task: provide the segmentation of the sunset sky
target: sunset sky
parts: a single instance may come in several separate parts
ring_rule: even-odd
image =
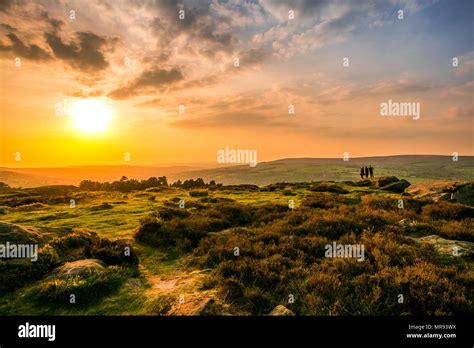
[[[233,1],[54,0],[48,1],[0,0],[0,165],[12,167],[53,166],[91,164],[167,164],[216,161],[217,150],[226,148],[258,150],[258,162],[289,157],[341,157],[345,151],[352,157],[403,154],[474,155],[473,135],[474,94],[473,0],[304,1]],[[380,116],[380,104],[389,100],[400,102],[420,102],[421,118]],[[184,10],[184,19],[179,18],[179,10]],[[294,105],[294,114],[289,113],[289,105]],[[294,11],[294,19],[289,19],[289,11]],[[453,66],[453,58],[457,58],[459,66]],[[125,161],[125,153],[130,154],[130,161]],[[399,10],[403,10],[403,19],[399,19]],[[345,56],[350,64],[343,66]]]

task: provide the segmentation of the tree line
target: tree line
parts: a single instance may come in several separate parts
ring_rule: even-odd
[[[206,184],[202,178],[192,179],[188,179],[183,182],[179,180],[169,185],[167,177],[166,176],[158,177],[153,177],[143,180],[130,179],[123,175],[119,181],[107,182],[102,182],[87,180],[80,181],[79,189],[86,191],[114,191],[129,192],[135,190],[143,190],[156,187],[178,187],[186,189],[211,187],[222,186],[222,184],[218,184],[213,180]]]

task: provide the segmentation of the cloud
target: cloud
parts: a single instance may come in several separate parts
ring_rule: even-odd
[[[236,127],[234,128],[247,127],[262,127],[266,128],[271,127],[288,127],[291,122],[287,122],[281,117],[272,117],[263,113],[242,110],[244,111],[226,112],[218,113],[203,117],[185,118],[173,121],[172,126],[183,128],[229,128]]]
[[[5,12],[10,11],[8,10],[14,6],[12,5],[16,2],[13,0],[0,0],[0,12]]]
[[[210,10],[213,15],[219,17],[221,23],[230,27],[237,28],[244,26],[246,27],[263,25],[267,20],[265,11],[261,4],[257,2],[237,1],[229,1],[225,2],[217,1],[213,1],[210,6]]]
[[[445,97],[457,96],[460,97],[468,97],[472,98],[474,94],[474,79],[463,84],[450,87],[445,91],[443,91],[442,96]]]
[[[14,27],[8,24],[4,23],[0,23],[0,26],[5,29],[11,32],[18,30]]]
[[[474,106],[470,105],[472,106],[456,106],[448,108],[447,110],[443,112],[442,116],[443,116],[448,120],[455,120],[459,121],[460,119],[467,120],[472,120],[474,116]]]
[[[290,10],[294,11],[296,17],[309,17],[320,16],[323,11],[327,9],[331,2],[330,0],[261,0],[261,3],[265,10],[270,13],[278,19],[282,21],[288,20],[288,13]]]
[[[138,77],[127,84],[116,89],[110,92],[108,96],[114,99],[125,99],[143,92],[145,92],[156,89],[165,89],[166,87],[184,79],[184,77],[180,69],[176,67],[168,70],[157,68],[150,70],[143,71]]]
[[[459,66],[455,69],[456,75],[461,76],[467,76],[472,77],[472,76],[474,69],[474,51],[471,51],[464,54],[459,57]]]
[[[51,55],[46,51],[41,48],[36,44],[32,44],[28,45],[24,43],[13,33],[9,33],[6,37],[11,41],[11,45],[6,45],[0,44],[0,52],[9,52],[18,57],[36,61],[48,60],[51,59]]]
[[[392,20],[397,9],[403,9],[409,13],[414,13],[436,2],[438,0],[415,0],[368,1],[320,0],[261,0],[261,4],[266,11],[277,19],[279,23],[254,36],[254,41],[272,46],[275,56],[285,59],[289,59],[295,55],[315,50],[332,43],[342,42],[348,38],[350,34],[362,27],[370,28],[375,26],[379,27]],[[295,19],[289,19],[289,10],[294,11]]]
[[[57,33],[50,32],[45,34],[46,41],[51,48],[56,58],[64,61],[75,68],[85,72],[92,72],[104,70],[109,67],[109,63],[104,55],[104,51],[107,45],[113,44],[113,40],[103,37],[91,32],[78,32],[74,35],[76,40],[66,44]]]
[[[64,21],[58,19],[52,18],[49,16],[48,12],[44,11],[42,11],[40,15],[41,20],[42,19],[51,26],[54,31],[60,30],[65,24]]]
[[[169,70],[154,67],[158,63],[156,59],[148,59],[147,62],[152,66],[145,70],[136,78],[111,91],[108,96],[114,99],[127,99],[142,94],[146,94],[155,91],[163,92],[164,91],[174,91],[208,87],[220,83],[229,77],[234,76],[260,64],[269,57],[268,52],[261,48],[257,48],[242,51],[235,54],[239,59],[239,67],[235,67],[233,60],[229,60],[229,63],[220,71],[197,78],[187,78],[182,71],[182,68],[175,67]]]
[[[159,50],[172,54],[170,45],[174,42],[182,49],[187,47],[194,48],[194,52],[209,58],[215,57],[219,52],[230,53],[238,42],[231,30],[225,30],[223,23],[229,23],[229,17],[219,16],[219,13],[211,10],[212,1],[204,1],[189,3],[182,5],[180,1],[167,0],[154,3],[152,9],[158,13],[151,23],[151,29],[159,38],[157,45]],[[184,19],[179,19],[178,15],[180,10],[184,11]]]

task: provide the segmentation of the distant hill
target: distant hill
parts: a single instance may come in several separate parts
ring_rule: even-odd
[[[360,166],[371,165],[375,168],[375,176],[386,176],[391,175],[406,179],[412,183],[430,179],[457,180],[474,180],[474,156],[462,156],[457,162],[453,161],[451,156],[423,155],[401,155],[399,156],[352,158],[346,162],[339,158],[292,158],[260,163],[255,167],[244,165],[186,172],[178,174],[175,178],[183,179],[201,177],[206,181],[211,180],[225,184],[250,184],[263,185],[278,182],[326,181],[328,180],[341,181],[358,179]]]
[[[263,185],[278,182],[326,181],[331,180],[340,181],[359,179],[359,168],[364,165],[372,165],[375,169],[375,176],[386,176],[391,175],[406,179],[412,183],[430,179],[443,180],[474,180],[474,156],[461,156],[457,162],[453,161],[451,156],[425,155],[402,155],[396,156],[353,158],[346,162],[339,158],[291,158],[259,163],[255,168],[247,165],[229,166],[207,169],[195,166],[132,166],[118,165],[35,168],[0,168],[0,181],[15,187],[34,187],[46,185],[78,185],[81,180],[110,181],[119,180],[123,175],[135,179],[144,179],[154,176],[167,176],[170,182],[200,177],[207,181],[214,180],[219,183],[228,184],[250,184]]]
[[[77,185],[83,180],[87,179],[101,182],[118,180],[123,176],[136,179],[145,179],[155,176],[168,176],[172,173],[182,173],[191,170],[195,170],[202,169],[202,167],[192,166],[143,166],[121,165],[90,165],[88,166],[50,167],[38,168],[4,168],[0,167],[0,182],[4,182],[13,187],[34,187],[46,185]]]

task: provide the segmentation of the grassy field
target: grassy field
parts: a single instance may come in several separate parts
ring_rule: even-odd
[[[406,193],[398,193],[382,190],[376,181],[364,184],[356,181],[344,183],[322,183],[276,184],[254,189],[224,188],[187,190],[171,187],[143,191],[125,192],[81,191],[75,187],[11,190],[0,194],[0,222],[21,226],[35,226],[41,231],[70,231],[41,242],[41,271],[28,265],[21,274],[12,261],[0,261],[5,283],[14,279],[25,280],[11,288],[0,290],[0,315],[67,315],[194,315],[198,314],[239,315],[265,315],[280,303],[299,315],[422,314],[453,314],[467,311],[473,313],[474,270],[473,265],[474,220],[473,209],[467,205],[441,200],[435,202]],[[105,271],[87,273],[72,280],[55,277],[55,270],[72,261],[91,258],[91,255],[108,263]],[[341,243],[363,243],[366,247],[366,260],[360,263],[353,259],[328,259],[324,257],[324,246],[334,241]],[[132,265],[116,254],[123,245],[131,246],[138,262]],[[75,291],[79,294],[77,303],[69,304],[64,296]],[[8,241],[8,224],[4,224],[0,236],[0,242]],[[396,302],[400,293],[406,297],[403,305]],[[241,256],[234,257],[235,247],[240,247]],[[453,247],[460,249],[460,255],[452,256]],[[289,295],[296,297],[295,303],[286,301]],[[400,198],[405,201],[404,209],[398,207]],[[184,209],[177,206],[181,198],[185,203]],[[30,271],[37,274],[30,279],[25,276]],[[291,199],[295,207],[288,207]]]
[[[144,179],[154,176],[166,176],[170,182],[200,177],[207,181],[213,180],[228,185],[243,184],[268,185],[277,182],[343,181],[359,179],[359,167],[372,165],[375,169],[376,176],[396,176],[414,183],[432,179],[437,180],[471,180],[474,176],[474,156],[459,156],[455,162],[452,156],[426,155],[408,155],[356,158],[350,158],[345,162],[342,158],[292,158],[258,163],[255,168],[248,165],[234,165],[224,164],[214,168],[208,163],[195,166],[146,166],[124,165],[29,168],[6,168],[0,167],[0,182],[4,182],[13,187],[32,187],[50,185],[79,185],[80,181],[85,178],[102,182],[118,180],[123,174],[129,178]]]

